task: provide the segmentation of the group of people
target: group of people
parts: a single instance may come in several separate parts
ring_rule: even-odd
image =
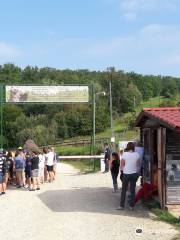
[[[40,190],[40,185],[46,182],[50,183],[54,181],[56,177],[56,165],[58,160],[58,156],[53,147],[44,147],[42,151],[37,150],[29,151],[26,150],[21,147],[19,147],[16,151],[12,151],[0,150],[0,196],[4,195],[8,186],[11,185],[15,186],[18,188],[22,188],[26,189],[30,191]]]
[[[114,192],[117,192],[118,188],[118,183],[117,179],[119,174],[122,182],[122,187],[121,191],[120,204],[117,210],[124,210],[125,206],[126,194],[127,190],[129,190],[130,194],[128,197],[129,207],[130,210],[133,210],[136,203],[143,197],[147,198],[150,191],[154,191],[156,189],[157,191],[157,184],[150,184],[147,183],[143,184],[141,189],[136,193],[136,183],[139,177],[142,173],[142,160],[143,156],[139,153],[136,150],[135,143],[130,141],[127,145],[126,149],[122,150],[121,148],[119,152],[111,152],[108,146],[108,144],[105,145],[105,172],[108,172],[108,169],[110,169],[113,182]],[[156,182],[157,183],[157,179]]]

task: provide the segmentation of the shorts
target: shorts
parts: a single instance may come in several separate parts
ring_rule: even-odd
[[[47,164],[46,168],[47,166],[47,171],[49,172],[53,171],[53,166],[48,166]]]
[[[25,176],[25,174],[24,169],[16,169],[16,177],[20,178],[24,178]]]
[[[56,172],[56,170],[57,164],[54,164],[53,167],[53,171]]]
[[[10,175],[11,174],[7,173],[4,175],[5,182],[7,183],[9,179]]]
[[[44,177],[44,166],[42,169],[40,166],[39,171],[39,177]]]
[[[39,169],[36,169],[32,170],[32,177],[38,177],[39,175]]]
[[[31,178],[32,176],[32,171],[30,170],[26,170],[25,173],[25,177],[27,178]]]
[[[0,175],[0,184],[4,183],[5,182],[5,178],[3,174],[1,172]]]

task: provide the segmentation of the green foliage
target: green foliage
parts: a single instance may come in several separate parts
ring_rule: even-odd
[[[179,92],[179,88],[178,90],[179,86],[179,81],[177,81],[177,79],[169,77],[164,78],[166,77],[164,77],[162,80],[162,90],[161,92],[162,96],[168,97],[172,97],[178,94]]]
[[[168,211],[164,211],[158,208],[152,208],[151,210],[156,216],[156,220],[165,222],[172,225],[180,232],[180,219],[179,219],[175,217],[170,213]],[[178,236],[173,239],[176,240],[180,239],[180,234],[178,234]]]
[[[51,68],[41,68],[28,66],[22,69],[12,64],[0,65],[0,84],[38,84],[42,85],[63,84],[85,84],[91,86],[94,84],[95,92],[106,91],[106,96],[104,97],[97,95],[96,100],[96,133],[105,132],[110,125],[109,102],[109,83],[111,80],[112,86],[113,116],[117,118],[128,112],[132,113],[127,120],[128,124],[132,126],[135,117],[134,110],[134,106],[139,106],[138,111],[142,107],[141,102],[160,96],[170,98],[161,106],[174,106],[175,102],[171,100],[180,92],[180,78],[167,77],[147,75],[144,76],[133,72],[129,73],[122,71],[117,71],[113,66],[103,72],[97,71],[79,70],[73,71],[68,69],[62,70]],[[80,135],[92,135],[92,90],[90,86],[90,103],[88,104],[70,104],[66,105],[54,104],[43,104],[9,105],[5,105],[3,111],[3,116],[4,120],[3,124],[4,140],[6,147],[13,147],[23,143],[28,137],[32,137],[38,145],[54,143],[58,139],[62,139],[71,138]],[[162,100],[158,102],[161,104]]]
[[[168,99],[164,101],[160,104],[160,107],[176,107],[177,105],[177,101],[173,99]]]
[[[85,146],[70,146],[56,147],[56,151],[60,154],[59,155],[67,156],[80,155],[90,155],[91,153],[91,146],[89,145]],[[95,151],[96,154],[98,154],[102,152],[102,146],[96,146]]]

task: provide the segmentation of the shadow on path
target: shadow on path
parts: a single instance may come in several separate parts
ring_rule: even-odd
[[[59,190],[53,190],[47,191],[38,195],[37,195],[44,204],[50,209],[55,212],[82,212],[99,213],[115,215],[120,215],[145,218],[149,218],[149,212],[141,206],[137,206],[134,212],[128,210],[122,211],[117,211],[116,208],[119,204],[120,197],[120,193],[112,193],[112,188],[73,188],[75,189]]]

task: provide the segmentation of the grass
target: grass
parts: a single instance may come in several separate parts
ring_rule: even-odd
[[[172,215],[172,214],[167,211],[164,211],[158,208],[152,208],[151,210],[156,216],[156,220],[165,222],[170,224],[176,227],[180,230],[180,220]]]
[[[118,118],[113,121],[115,135],[116,139],[116,141],[117,145],[119,141],[124,140],[131,140],[137,138],[139,138],[139,131],[135,129],[128,129],[129,122],[132,117],[133,115],[133,118],[136,117],[129,112]],[[90,145],[86,145],[88,146],[66,146],[60,147],[62,146],[57,146],[57,150],[60,154],[61,155],[83,155],[90,154]],[[146,107],[157,107],[168,100],[170,100],[168,98],[158,97],[154,97],[156,98],[152,98],[147,101],[143,102],[137,106],[135,110],[136,114],[139,114],[142,109]],[[99,138],[109,138],[110,141],[111,133],[111,129],[109,128],[104,131],[99,133],[96,133],[96,139]],[[91,136],[75,136],[77,137],[69,138],[68,141],[76,141],[80,140],[87,139],[91,140]],[[103,148],[103,146],[97,146],[97,153],[98,153],[102,152]],[[177,102],[179,101],[179,97],[178,95],[177,99],[172,99]]]
[[[150,201],[143,204],[156,216],[154,219],[154,220],[159,221],[161,221],[169,224],[173,226],[179,233],[176,237],[171,240],[180,240],[180,219],[179,219],[174,216],[169,212],[165,210],[161,210],[159,204],[153,200]]]
[[[80,170],[81,173],[90,173],[94,172],[94,161],[92,160],[86,159],[82,159],[84,160],[73,160],[75,161],[71,160],[63,161],[61,162],[72,165],[73,167],[79,170]],[[96,158],[95,163],[95,172],[98,171],[100,171],[100,160],[97,160]]]
[[[60,146],[55,148],[57,149],[56,150],[59,154],[60,155],[66,156],[81,155],[89,155],[90,153],[90,146],[62,146],[62,147]]]
[[[166,222],[167,223],[175,227],[176,229],[179,233],[176,237],[171,240],[179,240],[180,238],[180,219],[179,219],[175,217],[170,213],[167,211],[162,211],[161,209],[157,208],[152,208],[151,210],[156,216],[155,220],[160,221]]]
[[[89,145],[85,145],[87,146],[60,146],[56,147],[56,150],[59,155],[65,156],[82,155],[90,155],[91,153],[91,146]],[[102,146],[96,146],[96,150],[95,148],[96,154],[100,154],[103,151]]]

